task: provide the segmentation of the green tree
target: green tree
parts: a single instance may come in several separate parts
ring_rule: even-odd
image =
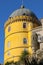
[[[15,64],[14,61],[10,61],[12,62],[8,62],[4,65],[14,65]]]
[[[31,65],[38,65],[37,60],[34,58],[32,58]]]
[[[4,65],[9,65],[9,62],[8,62]]]
[[[41,59],[39,63],[39,65],[43,65],[43,59]]]
[[[28,51],[23,51],[20,58],[20,61],[26,65],[30,65],[29,59],[29,55]]]

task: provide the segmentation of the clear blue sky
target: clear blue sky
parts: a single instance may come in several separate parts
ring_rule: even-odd
[[[20,8],[21,4],[22,4],[21,0],[0,0],[0,63],[3,63],[3,59],[4,49],[4,24],[12,12],[17,9]],[[39,19],[42,18],[43,18],[43,0],[24,0],[24,6],[29,9],[33,11]]]

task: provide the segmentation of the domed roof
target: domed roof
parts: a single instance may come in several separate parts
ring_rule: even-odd
[[[27,9],[23,6],[21,6],[21,8],[13,12],[10,16],[11,17],[24,15],[30,16],[28,15],[32,16],[35,16],[35,14],[31,11]]]

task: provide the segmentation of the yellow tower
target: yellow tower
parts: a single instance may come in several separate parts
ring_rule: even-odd
[[[32,32],[33,28],[34,28],[41,25],[41,24],[37,18],[34,13],[27,9],[23,6],[21,6],[21,8],[13,12],[7,21],[4,26],[5,33],[5,37],[4,50],[4,63],[8,62],[13,61],[15,62],[19,60],[19,58],[21,55],[22,51],[28,50],[28,51],[30,54],[31,56],[32,52]]]

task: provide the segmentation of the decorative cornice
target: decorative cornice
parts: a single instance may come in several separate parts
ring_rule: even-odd
[[[38,20],[34,17],[34,18],[31,16],[18,16],[14,17],[10,17],[6,23],[5,22],[4,29],[10,24],[14,22],[18,22],[23,21],[36,23],[39,25],[40,21],[38,24]],[[40,25],[41,25],[41,24],[40,23]]]
[[[32,46],[22,46],[18,47],[15,47],[10,49],[3,53],[5,54],[10,50],[14,49],[23,48],[28,48]]]
[[[21,33],[28,33],[28,31],[17,31],[19,32],[14,32],[6,36],[4,40],[5,40],[10,36],[14,34]]]
[[[12,57],[8,58],[5,60],[3,61],[6,61],[10,59],[16,57],[14,58],[19,57],[21,56],[10,56]]]
[[[42,31],[42,26],[38,26],[38,27],[31,29],[33,30],[26,31],[22,31],[14,32],[6,36],[4,40],[6,40],[6,38],[9,38],[7,37],[13,34],[22,33],[27,33],[31,31],[34,32]]]

